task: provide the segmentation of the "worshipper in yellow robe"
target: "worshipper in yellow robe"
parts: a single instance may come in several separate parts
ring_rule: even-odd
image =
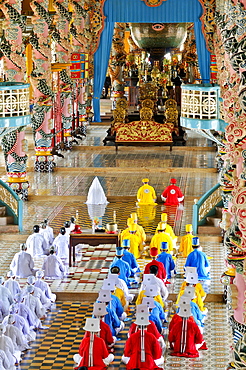
[[[157,286],[155,285],[153,286],[146,286],[146,288],[145,289],[140,291],[136,300],[136,305],[142,304],[143,297],[149,297],[154,298],[154,300],[160,304],[162,308],[163,306],[164,308],[164,303],[160,294],[160,292]]]
[[[138,189],[137,195],[138,205],[149,205],[158,204],[156,203],[155,203],[157,198],[155,190],[150,184],[149,186],[149,179],[145,178],[142,181],[143,185]]]
[[[168,223],[168,217],[167,213],[162,213],[161,216],[161,220],[156,229],[156,232],[154,233],[157,233],[159,224],[162,222],[166,223],[166,228],[165,232],[169,234],[170,235],[172,239],[176,241],[177,240],[177,236],[174,233],[172,226],[171,227]]]
[[[158,254],[162,253],[161,252],[161,248],[162,242],[167,242],[168,244],[168,253],[173,254],[173,242],[171,236],[167,233],[165,232],[167,223],[161,222],[158,226],[158,232],[152,237],[150,245],[150,248],[155,247],[158,249]]]
[[[131,219],[133,220],[137,227],[137,231],[141,234],[142,239],[142,243],[145,244],[146,238],[146,234],[144,228],[140,225],[138,223],[138,218],[137,213],[132,213],[130,216]]]
[[[128,239],[130,242],[130,247],[129,252],[133,254],[134,255],[136,259],[140,257],[141,253],[140,253],[142,246],[141,242],[141,238],[136,234],[137,230],[137,228],[135,224],[130,224],[129,227],[129,233],[125,234],[125,235],[122,240],[123,243],[123,240]]]
[[[181,256],[186,258],[193,250],[192,245],[193,233],[192,235],[193,229],[192,224],[187,224],[186,227],[186,235],[182,236],[180,243],[179,252],[181,255]]]
[[[136,225],[136,232],[135,234],[140,238],[141,242],[139,246],[139,250],[142,251],[145,243],[144,242],[142,234],[140,228],[139,230],[140,226],[136,224],[135,224],[133,218],[131,218],[131,217],[127,219],[127,228],[122,231],[120,235],[121,239],[121,246],[124,239],[128,239],[129,233],[130,235],[129,226],[131,225]],[[145,237],[146,239],[146,236]]]

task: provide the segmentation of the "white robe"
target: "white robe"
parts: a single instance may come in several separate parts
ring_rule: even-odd
[[[49,284],[39,278],[38,278],[35,283],[34,286],[38,287],[39,288],[43,291],[45,295],[51,302],[55,302],[56,300],[56,294],[52,293],[50,288]]]
[[[15,370],[15,367],[10,365],[10,361],[8,360],[7,356],[3,350],[0,350],[0,370]]]
[[[33,285],[34,291],[33,296],[34,296],[39,299],[40,303],[43,308],[43,311],[45,315],[46,310],[50,309],[51,305],[51,304],[50,300],[47,299],[44,292],[39,288],[37,286]],[[27,285],[23,287],[22,291],[22,295],[23,297],[28,294],[27,289]]]
[[[31,255],[28,253],[24,251],[19,251],[21,252],[16,253],[10,265],[10,268],[17,277],[21,278],[25,278],[31,275],[34,275],[35,272],[34,267],[34,262]]]
[[[43,236],[44,235],[42,235],[38,233],[34,233],[28,237],[26,241],[27,251],[28,252],[30,253],[32,257],[41,256],[47,254],[48,248],[47,244]]]
[[[24,318],[27,322],[31,330],[34,329],[41,327],[41,322],[37,317],[26,304],[22,303],[17,303],[18,310],[18,314]]]
[[[9,337],[2,334],[0,334],[0,349],[4,351],[7,357],[10,364],[10,366],[14,366],[17,361],[16,357],[14,355],[14,346],[12,341]]]
[[[9,278],[9,279],[5,281],[4,286],[9,289],[9,290],[11,293],[12,297],[13,297],[17,294],[21,292],[21,290],[20,286],[18,282],[11,278]]]
[[[13,343],[15,351],[24,351],[27,349],[29,349],[29,345],[28,345],[26,337],[22,333],[17,327],[12,324],[7,324],[6,329],[4,334],[9,337],[10,337]]]
[[[13,299],[10,291],[9,290],[9,289],[2,285],[0,285],[0,302],[1,300],[3,304],[3,308],[7,313],[3,315],[6,316],[9,312],[9,308],[12,303],[13,303]]]
[[[13,317],[14,315],[15,322],[13,325],[17,327],[22,333],[26,338],[28,342],[30,341],[34,341],[36,338],[36,333],[32,330],[31,330],[27,321],[24,317],[21,316],[17,313],[12,313]],[[3,323],[6,326],[8,322],[8,316],[4,318]]]
[[[48,229],[47,230],[47,226],[45,229],[41,228],[40,229],[39,234],[40,234],[44,237],[46,244],[46,245],[48,248],[52,245],[53,241],[53,240],[51,241],[50,233]]]
[[[53,278],[62,279],[63,275],[64,271],[65,273],[65,268],[62,262],[59,258],[54,255],[49,255],[44,261],[42,269],[44,270],[44,276],[46,277]]]
[[[24,298],[24,304],[30,308],[30,309],[35,315],[38,319],[42,318],[44,315],[44,311],[39,300],[39,299],[32,295],[33,294],[28,293]]]
[[[69,240],[66,234],[65,235],[59,234],[55,239],[53,243],[53,244],[56,248],[56,256],[62,259],[68,259],[69,257]]]

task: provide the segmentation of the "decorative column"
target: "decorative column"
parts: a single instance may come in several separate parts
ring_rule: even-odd
[[[51,85],[52,84],[51,61],[51,42],[49,32],[49,27],[51,24],[51,18],[48,9],[48,0],[43,0],[39,1],[31,0],[30,5],[34,13],[32,17],[33,33],[29,39],[30,44],[32,45],[33,61],[34,67],[31,73],[30,80],[33,87],[34,95],[34,103],[32,120],[32,124],[35,146],[35,150],[36,158],[34,167],[36,172],[52,172],[55,166],[54,158],[52,154],[53,150],[52,143],[53,133],[51,133],[51,129],[53,129],[52,110],[54,95]]]
[[[125,25],[121,23],[116,23],[115,26],[113,38],[111,55],[110,59],[109,72],[111,78],[112,88],[112,92],[111,94],[113,103],[112,104],[114,109],[116,106],[116,101],[124,96],[124,92],[123,69],[124,64],[125,66],[126,54],[124,48],[124,37]]]
[[[26,141],[24,138],[25,134],[23,130],[26,125],[30,124],[29,92],[29,84],[14,83],[8,82],[2,82],[0,85],[0,127],[1,127],[9,132],[4,135],[2,139],[2,146],[4,154],[8,180],[7,181],[9,186],[19,195],[22,200],[28,200],[28,193],[29,183],[26,176],[26,168],[27,156],[25,152],[26,146]]]

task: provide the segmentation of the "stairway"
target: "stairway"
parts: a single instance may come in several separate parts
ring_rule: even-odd
[[[212,216],[207,217],[206,222],[204,225],[200,226],[198,226],[198,234],[201,235],[221,235],[221,233],[222,229],[219,226],[220,221],[221,223],[222,215],[222,208],[220,207],[215,207],[216,213]]]
[[[8,216],[6,213],[6,207],[2,206],[0,206],[0,233],[17,233],[19,232],[19,228],[17,224],[16,226],[14,223],[14,219],[12,216]]]

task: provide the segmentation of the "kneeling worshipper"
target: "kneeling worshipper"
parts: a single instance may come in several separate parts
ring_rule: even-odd
[[[163,265],[165,269],[167,277],[167,279],[171,279],[173,273],[174,276],[175,272],[175,263],[170,253],[168,253],[168,243],[166,242],[161,242],[161,245],[160,250],[161,248],[161,253],[157,256],[156,261],[161,262]]]
[[[126,364],[126,369],[129,370],[135,369],[144,370],[153,370],[162,369],[158,366],[162,366],[164,363],[164,359],[162,355],[162,350],[160,345],[158,341],[155,336],[147,331],[147,327],[150,323],[149,322],[149,314],[147,309],[145,312],[138,311],[136,314],[136,319],[135,324],[138,326],[139,330],[130,336],[127,340],[125,345],[124,354],[122,357],[122,362]]]
[[[109,325],[104,322],[104,318],[107,314],[106,305],[105,303],[101,303],[95,302],[93,306],[93,318],[98,318],[100,321],[100,331],[98,335],[99,337],[103,339],[109,352],[113,352],[113,347],[115,343],[117,338],[112,336],[112,334]],[[88,336],[89,332],[85,332],[85,336]]]
[[[142,304],[143,297],[149,297],[154,298],[155,302],[157,302],[157,305],[159,305],[163,308],[164,307],[164,303],[160,294],[160,290],[157,284],[148,284],[150,285],[146,285],[143,290],[140,290],[138,296],[136,300],[136,305],[141,304]]]
[[[145,265],[144,274],[148,274],[150,273],[150,269],[152,266],[156,266],[158,270],[156,276],[160,279],[164,281],[166,281],[166,271],[164,266],[162,263],[162,262],[157,261],[158,251],[159,250],[155,247],[151,247],[153,248],[150,248],[150,256],[152,257],[152,261]]]
[[[130,277],[131,275],[131,269],[128,263],[122,259],[123,255],[123,248],[119,247],[117,247],[116,250],[116,254],[110,266],[110,269],[115,266],[119,267],[120,271],[120,273],[119,277],[126,282],[127,286],[130,287],[133,280],[132,281]]]
[[[130,294],[126,283],[124,280],[119,277],[120,275],[120,270],[118,266],[115,266],[111,268],[109,274],[108,273],[108,278],[114,279],[115,284],[117,288],[121,289],[124,293],[125,298],[127,302],[132,302],[134,298],[134,294]]]
[[[43,280],[44,276],[44,272],[42,270],[38,270],[36,273],[36,280],[34,284],[34,286],[40,288],[43,292],[46,298],[52,302],[52,303],[56,301],[56,294],[52,293],[50,287],[48,283],[47,283]]]
[[[173,206],[178,205],[184,200],[184,196],[180,188],[176,185],[177,181],[176,179],[172,178],[170,181],[170,185],[165,188],[161,195],[162,200],[163,200],[165,205],[168,206]]]
[[[147,297],[143,297],[142,303],[143,305],[147,305],[149,313],[149,320],[155,324],[157,330],[161,335],[163,332],[163,322],[166,321],[161,319],[159,310],[158,309],[156,306],[156,301],[155,303],[154,298]],[[138,308],[139,305],[135,307],[138,309]]]
[[[15,356],[15,352],[13,343],[11,339],[3,333],[5,333],[5,324],[4,326],[1,322],[0,324],[0,350],[4,351],[8,359],[10,367],[7,369],[11,369],[11,370],[15,369],[15,365],[18,365],[19,361],[19,356],[17,357]]]
[[[129,251],[130,247],[130,241],[129,239],[125,239],[122,241],[123,253],[122,259],[129,264],[130,267],[132,272],[131,274],[132,278],[136,273],[140,272],[140,269],[136,260],[135,256]]]
[[[112,300],[111,299],[110,304],[111,308],[113,308],[117,315],[120,320],[122,321],[126,318],[126,314],[124,311],[123,306],[121,303],[120,299],[115,294],[115,283],[114,279],[106,278],[108,279],[104,279],[102,287],[102,290],[108,290],[111,292],[111,296]]]
[[[172,356],[185,357],[191,357],[189,358],[199,357],[199,353],[197,349],[201,346],[204,340],[202,335],[197,325],[191,315],[190,303],[183,304],[185,303],[179,305],[179,311],[177,315],[182,319],[177,321],[173,326],[171,330],[169,331],[168,340],[170,342],[170,346],[173,350],[171,354]]]
[[[198,237],[193,237],[192,242],[192,246],[193,250],[188,256],[186,260],[185,267],[196,267],[197,269],[198,276],[198,280],[210,280],[210,264],[207,257],[205,253],[201,251],[201,249]]]
[[[88,370],[106,370],[107,366],[114,360],[114,355],[111,353],[109,354],[105,343],[103,339],[98,336],[98,334],[100,331],[100,320],[97,318],[87,318],[85,325],[83,328],[89,334],[83,338],[80,344],[79,350],[79,354],[75,354],[73,358],[77,365],[74,369],[78,369],[84,365]]]
[[[150,248],[154,247],[158,249],[158,254],[159,254],[161,250],[160,249],[161,243],[165,241],[166,242],[168,243],[168,252],[171,254],[173,254],[173,241],[171,237],[165,230],[166,230],[166,225],[168,225],[164,222],[160,222],[158,225],[158,229],[156,234],[154,234],[151,240],[150,244]]]
[[[149,180],[148,178],[144,178],[142,181],[143,185],[138,189],[137,196],[138,205],[154,205],[158,203],[155,203],[157,198],[155,190],[152,186],[149,185]]]
[[[149,322],[150,324],[148,325],[146,330],[154,335],[158,341],[162,349],[166,348],[165,347],[165,343],[163,338],[161,334],[158,330],[154,320],[152,321],[151,316],[152,318],[150,311],[150,307],[154,308],[155,307],[154,303],[151,298],[146,298],[146,296],[143,300],[143,303],[145,299],[146,301],[147,302],[136,306],[136,311],[137,313],[141,313],[148,312],[149,314]],[[133,322],[130,327],[128,334],[128,338],[133,334],[139,330],[139,327],[135,324],[137,323]]]
[[[31,331],[37,329],[41,329],[43,328],[41,322],[30,308],[24,302],[24,298],[21,293],[19,294],[17,294],[14,298],[15,301],[15,305],[17,309],[17,313],[25,319],[28,324]]]
[[[66,234],[66,230],[65,227],[61,227],[60,230],[60,232],[53,242],[53,246],[56,250],[56,254],[58,258],[60,258],[64,263],[64,261],[66,262],[69,258],[69,239]]]
[[[14,370],[16,369],[15,366],[11,366],[6,354],[1,348],[0,350],[0,370]]]
[[[193,301],[197,304],[203,315],[207,315],[207,309],[204,305],[203,299],[204,300],[206,296],[206,295],[201,284],[198,281],[198,274],[194,271],[190,272],[189,271],[186,275],[185,282],[182,283],[177,299],[176,304],[180,303],[179,302],[180,297],[183,295],[185,288],[189,286],[193,286],[195,289],[195,298],[191,300]]]
[[[45,278],[58,279],[62,279],[65,271],[65,267],[60,258],[57,257],[54,253],[55,253],[55,249],[52,247],[51,246],[49,256],[46,257],[43,263],[42,269],[44,270],[44,274]]]
[[[173,246],[176,247],[177,237],[174,233],[172,226],[168,224],[168,217],[167,213],[162,213],[161,216],[161,220],[156,229],[155,233],[159,232],[158,231],[159,226],[162,222],[166,224],[165,229],[165,233],[169,234],[173,242]]]
[[[9,289],[10,292],[13,298],[16,294],[17,294],[21,292],[21,289],[19,283],[15,280],[15,276],[13,271],[11,269],[7,274],[7,279],[4,283],[4,286]]]
[[[187,224],[186,227],[186,235],[182,236],[181,239],[179,248],[179,252],[181,255],[181,256],[186,258],[193,250],[192,245],[192,240],[194,236],[193,234],[192,236],[193,229],[192,224]]]
[[[34,269],[34,262],[32,257],[31,254],[27,253],[27,247],[25,243],[21,243],[23,244],[20,244],[20,252],[16,253],[14,256],[12,261],[10,265],[10,268],[13,272],[16,277],[21,278],[25,278],[31,275],[35,275],[36,269]]]
[[[111,293],[109,290],[103,290],[101,289],[98,296],[97,301],[99,303],[105,303],[107,312],[106,316],[105,314],[104,322],[108,324],[110,328],[111,332],[114,337],[116,337],[118,333],[124,329],[124,324],[118,317],[114,309],[110,304],[112,300]]]
[[[35,257],[39,257],[47,254],[49,246],[47,244],[43,236],[39,233],[40,229],[39,225],[34,225],[33,228],[33,234],[29,235],[26,241],[27,251],[33,258]]]
[[[4,316],[8,315],[10,306],[13,302],[13,298],[9,289],[4,286],[5,280],[3,276],[0,276],[0,301],[2,302],[3,306],[3,314]]]
[[[158,288],[163,301],[166,301],[167,298],[169,293],[168,294],[168,290],[163,281],[157,277],[157,275],[158,267],[153,265],[153,266],[150,267],[150,273],[148,274],[144,274],[143,277],[143,281],[140,289],[143,290],[148,286],[151,285],[156,285]]]
[[[131,220],[129,225],[122,237],[122,244],[123,244],[125,239],[128,239],[130,243],[129,253],[130,251],[134,256],[136,259],[140,258],[142,251],[143,248],[141,236],[139,235],[137,235],[137,229],[136,224],[134,224],[132,219],[129,220]]]
[[[36,335],[35,331],[30,329],[29,324],[26,319],[26,318],[18,314],[19,306],[16,304],[15,303],[10,306],[10,314],[12,314],[13,315],[15,320],[14,324],[22,333],[26,338],[28,342],[33,341],[36,339]],[[7,315],[4,319],[3,323],[7,321],[4,320],[7,320],[8,317]]]
[[[136,224],[137,230],[140,234],[142,239],[143,246],[145,244],[146,238],[146,234],[144,228],[140,225],[138,223],[138,218],[137,213],[132,213],[131,212],[130,217],[134,222],[135,226]]]
[[[5,321],[6,325],[5,335],[11,338],[12,341],[14,346],[15,351],[19,351],[21,357],[21,352],[31,348],[28,344],[28,342],[25,336],[18,327],[15,326],[15,316],[11,314],[7,316],[7,320]]]
[[[107,279],[104,280],[103,283],[102,289],[106,289],[104,290],[110,289],[112,293],[112,299],[114,295],[119,301],[123,309],[124,313],[124,315],[127,315],[129,303],[126,299],[125,293],[124,292],[120,287],[116,285],[119,281],[120,280],[116,274],[109,274],[107,278]],[[122,320],[123,320],[123,316],[119,315],[121,311],[121,307],[120,309],[119,307],[117,316]],[[118,267],[113,267],[113,269],[116,269]],[[125,283],[122,279],[121,281]],[[109,284],[107,282],[108,280]],[[118,302],[117,305],[119,305]],[[112,284],[112,288],[111,286]]]

